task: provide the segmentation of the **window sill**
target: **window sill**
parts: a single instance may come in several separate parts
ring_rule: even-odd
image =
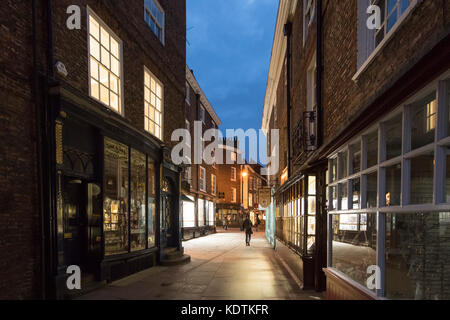
[[[402,15],[399,20],[384,38],[381,43],[377,46],[364,63],[358,70],[352,78],[352,80],[356,82],[360,76],[372,63],[375,59],[394,36],[397,32],[398,29],[402,26],[404,21],[409,17],[411,13],[422,0],[413,0],[409,8]]]

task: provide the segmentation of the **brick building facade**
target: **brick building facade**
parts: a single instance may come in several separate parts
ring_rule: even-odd
[[[180,169],[169,162],[172,130],[185,127],[185,109],[186,53],[185,44],[186,14],[185,1],[152,0],[135,3],[84,0],[64,1],[28,2],[4,1],[0,6],[2,37],[1,70],[0,77],[2,109],[0,115],[6,124],[0,132],[3,139],[1,165],[2,193],[1,215],[8,218],[0,226],[1,236],[0,289],[2,298],[63,298],[70,294],[65,287],[66,267],[71,264],[80,265],[83,277],[83,286],[116,279],[149,267],[166,259],[165,248],[176,248],[182,257],[180,215]],[[66,22],[79,8],[81,28],[69,29]]]
[[[183,203],[183,239],[187,240],[215,232],[215,223],[214,218],[216,209],[217,189],[217,165],[208,165],[204,160],[202,165],[194,164],[188,166],[184,169],[183,182],[183,191],[188,197]],[[221,124],[221,122],[194,76],[194,72],[186,66],[186,122],[185,126],[190,132],[192,140],[191,143],[191,153],[190,158],[193,164],[195,148],[194,144],[196,123],[200,123],[201,131],[203,135],[208,129],[217,129]]]
[[[303,257],[312,258],[313,267],[304,258],[303,282],[320,290],[326,289],[322,268],[327,276],[326,287],[328,298],[378,298],[447,299],[449,294],[441,288],[448,287],[444,267],[432,268],[447,264],[448,248],[448,167],[447,138],[450,5],[448,1],[345,1],[306,0],[302,1],[280,1],[264,109],[263,130],[280,129],[280,173],[271,177],[270,183],[274,190],[277,209],[277,235]],[[380,266],[381,283],[376,291],[366,288],[367,270],[372,264]],[[369,30],[366,23],[370,16],[366,11],[372,3],[378,5],[382,13],[380,29]],[[440,245],[426,249],[426,242]],[[309,238],[313,234],[316,240],[312,247]]]

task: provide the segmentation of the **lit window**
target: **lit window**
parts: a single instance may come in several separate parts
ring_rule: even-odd
[[[216,195],[216,176],[212,174],[211,177],[211,193],[214,195]]]
[[[157,0],[145,0],[144,5],[144,13],[145,11],[144,17],[145,21],[153,32],[164,45],[164,36],[165,14]]]
[[[237,154],[234,152],[232,152],[231,155],[231,160],[235,162],[237,161]]]
[[[237,171],[235,167],[232,167],[231,170],[231,181],[236,181],[237,175]]]
[[[206,192],[206,172],[205,168],[201,167],[200,168],[200,175],[199,179],[200,185],[200,190],[204,192]]]
[[[118,113],[122,113],[121,77],[121,55],[122,51],[120,39],[114,35],[102,21],[89,12],[89,30],[90,82],[90,96],[106,105]]]
[[[163,120],[163,87],[160,81],[153,76],[146,68],[145,71],[145,83],[144,87],[145,105],[145,130],[147,131],[159,139],[163,141],[163,134],[162,136],[163,128],[162,122]]]
[[[237,192],[236,188],[232,188],[232,200],[230,200],[234,203],[238,202],[237,201]]]

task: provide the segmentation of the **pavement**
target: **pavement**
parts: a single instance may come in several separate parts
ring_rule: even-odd
[[[191,256],[191,263],[182,266],[168,267],[157,266],[112,283],[80,298],[82,300],[316,300],[321,299],[322,295],[313,291],[305,291],[300,288],[300,283],[292,276],[293,272],[286,269],[286,264],[282,263],[267,241],[263,232],[254,233],[250,248],[245,245],[245,234],[236,229],[230,229],[226,231],[220,230],[215,234],[184,242],[185,253]]]

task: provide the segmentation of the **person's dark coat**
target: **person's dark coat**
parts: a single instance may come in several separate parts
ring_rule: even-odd
[[[244,222],[243,225],[243,227],[244,231],[249,232],[251,233],[252,229],[252,225],[253,227],[251,220],[247,218]]]

